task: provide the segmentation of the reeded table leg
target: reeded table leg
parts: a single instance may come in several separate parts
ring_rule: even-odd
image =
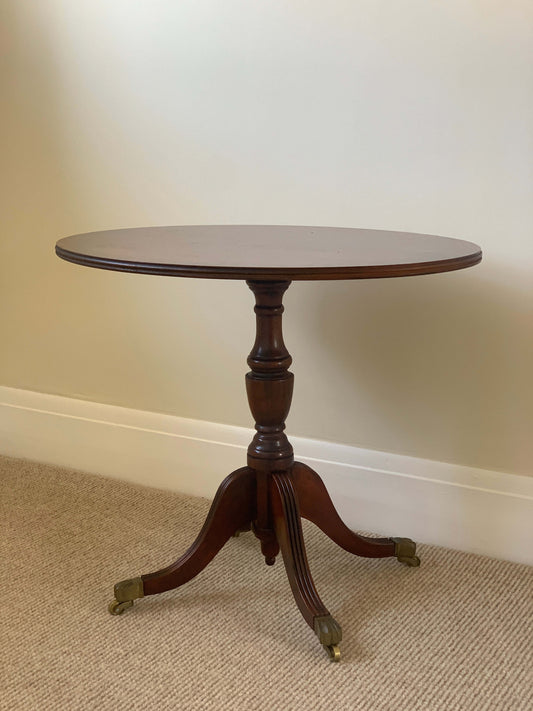
[[[297,498],[290,473],[273,473],[271,496],[275,531],[281,550],[286,570],[295,600],[306,622],[313,630],[334,661],[340,661],[340,653],[338,645],[342,638],[341,628],[328,611],[322,602],[315,587],[309,568],[304,543]]]

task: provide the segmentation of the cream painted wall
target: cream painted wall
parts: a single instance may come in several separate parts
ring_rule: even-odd
[[[359,226],[445,234],[481,243],[485,256],[483,265],[464,272],[399,280],[294,284],[286,295],[286,341],[294,359],[295,397],[288,425],[293,434],[513,473],[533,475],[533,191],[532,170],[533,81],[533,8],[528,0],[489,1],[379,0],[253,0],[135,0],[2,1],[2,221],[0,245],[0,384],[243,426],[251,424],[244,391],[245,358],[253,340],[252,295],[241,282],[169,279],[84,269],[58,260],[52,252],[56,238],[81,231],[152,224],[259,223]],[[232,318],[224,329],[219,309]]]

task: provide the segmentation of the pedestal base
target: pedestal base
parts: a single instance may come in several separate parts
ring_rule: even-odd
[[[272,564],[280,550],[296,603],[307,623],[315,633],[332,661],[340,661],[339,643],[342,637],[341,628],[323,604],[315,587],[308,564],[301,525],[301,517],[310,520],[336,543],[350,553],[369,558],[396,557],[400,562],[410,566],[418,566],[421,562],[415,554],[416,544],[406,538],[372,538],[359,535],[349,529],[340,518],[319,475],[304,463],[296,462],[288,471],[272,473],[267,480],[267,497],[268,525],[257,526],[258,473],[250,467],[244,467],[230,474],[220,485],[204,525],[192,546],[172,564],[158,571],[115,584],[115,598],[109,606],[110,613],[118,615],[133,605],[133,600],[179,587],[202,571],[231,537],[250,528],[261,542],[261,547],[267,564]]]
[[[294,460],[293,449],[285,433],[285,421],[290,409],[294,376],[288,369],[293,361],[285,346],[282,333],[283,295],[291,283],[287,281],[247,281],[255,296],[256,340],[247,361],[251,370],[246,376],[246,387],[250,408],[255,421],[256,433],[248,449],[248,465],[230,474],[220,485],[205,523],[196,540],[186,553],[171,565],[159,571],[119,583],[115,587],[115,599],[108,608],[114,614],[121,614],[137,598],[162,592],[181,586],[205,568],[230,537],[251,528],[261,543],[261,550],[267,564],[272,566],[280,550],[295,600],[305,620],[334,661],[340,660],[339,643],[342,637],[341,629],[320,599],[309,569],[302,532],[301,517],[311,521],[342,548],[356,555],[374,558],[396,556],[400,562],[413,566],[421,562],[415,555],[415,544],[407,539],[371,538],[358,535],[345,526],[337,513],[321,479],[311,468]]]

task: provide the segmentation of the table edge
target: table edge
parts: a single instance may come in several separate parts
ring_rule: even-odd
[[[347,267],[274,267],[270,268],[258,267],[214,267],[195,265],[173,265],[109,259],[77,253],[63,248],[56,244],[55,251],[58,257],[66,261],[80,265],[107,270],[133,273],[194,278],[257,280],[333,280],[402,277],[438,273],[463,269],[478,264],[482,258],[481,248],[475,253],[449,259],[424,262],[390,265],[374,265]]]

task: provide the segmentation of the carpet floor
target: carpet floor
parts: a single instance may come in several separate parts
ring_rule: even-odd
[[[140,600],[120,617],[107,612],[114,582],[161,568],[176,559],[194,539],[208,510],[209,501],[37,463],[0,457],[0,506],[2,566],[2,597],[0,705],[1,711],[93,710],[97,711],[236,710],[260,711],[317,710],[529,711],[533,710],[533,568],[432,546],[418,546],[423,565],[418,569],[404,567],[392,559],[370,560],[348,555],[310,524],[303,524],[310,566],[322,599],[343,628],[342,662],[331,663],[294,604],[281,559],[271,569],[263,564],[258,542],[250,532],[230,540],[215,559],[196,579],[179,589]]]

